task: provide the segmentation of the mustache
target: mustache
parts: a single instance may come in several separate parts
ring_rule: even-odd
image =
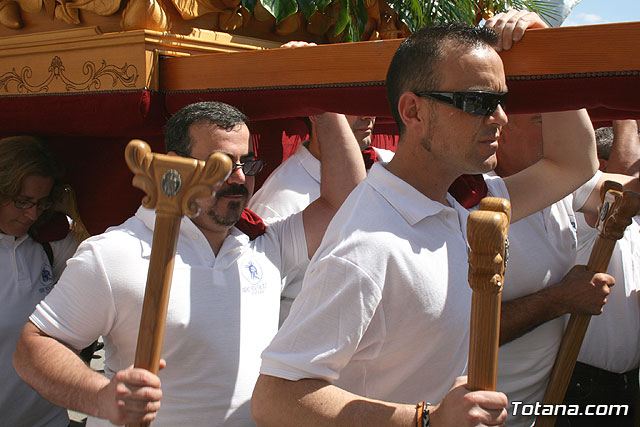
[[[216,193],[216,198],[227,196],[234,195],[248,196],[249,194],[248,190],[245,185],[239,184],[230,184],[229,186],[224,188],[220,190]]]

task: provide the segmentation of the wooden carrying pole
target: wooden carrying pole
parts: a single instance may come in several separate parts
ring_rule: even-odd
[[[211,196],[215,185],[225,180],[229,175],[232,165],[230,158],[222,153],[213,153],[206,162],[180,157],[152,153],[145,141],[133,140],[126,146],[125,157],[127,164],[134,174],[133,185],[143,190],[146,194],[142,201],[143,207],[157,210],[148,273],[136,350],[134,366],[158,374],[174,263],[174,259],[182,216],[187,215],[193,216],[198,214],[196,199]],[[151,423],[136,423],[129,426],[147,426]]]
[[[478,210],[470,213],[467,224],[467,237],[471,251],[469,255],[469,282],[472,289],[469,354],[468,389],[496,391],[500,321],[501,299],[506,259],[506,241],[510,218],[510,204],[506,199],[487,197],[482,200]]]
[[[597,224],[598,235],[591,252],[587,265],[587,270],[594,272],[605,273],[607,269],[616,241],[622,237],[626,228],[631,222],[633,217],[640,212],[640,194],[628,191],[623,192],[621,184],[607,180],[601,191],[602,202]],[[558,353],[543,400],[543,405],[557,405],[562,403],[575,366],[580,349],[589,324],[591,316],[583,314],[571,314]],[[536,427],[551,427],[555,425],[556,415],[539,415],[536,422]]]

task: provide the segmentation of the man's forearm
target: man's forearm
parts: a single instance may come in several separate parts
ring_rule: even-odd
[[[567,191],[565,195],[569,194],[590,179],[595,173],[598,167],[597,152],[595,144],[595,134],[589,116],[585,110],[548,113],[542,113],[543,146],[544,160],[552,164],[552,171],[561,173]],[[548,182],[549,185],[541,185],[541,188],[548,188],[559,183]]]
[[[613,286],[614,282],[611,276],[590,272],[583,266],[578,265],[571,268],[561,281],[529,295],[509,301],[502,302],[500,344],[504,344],[528,332],[541,324],[567,313],[574,313],[595,315],[600,314],[609,292],[609,287]]]
[[[333,216],[353,189],[366,175],[363,159],[358,144],[346,119],[343,115],[331,113],[325,113],[314,117],[314,129],[317,134],[321,153],[321,196],[303,211],[305,233],[309,258],[311,258],[319,246],[327,227]]]
[[[579,211],[586,214],[597,214],[601,203],[600,190],[605,181],[609,180],[617,182],[623,185],[623,189],[626,191],[632,191],[640,193],[640,179],[632,176],[613,173],[602,173],[599,181],[585,203],[580,209]]]
[[[315,117],[315,124],[321,156],[321,197],[337,210],[345,199],[355,187],[366,175],[364,164],[359,146],[345,116],[341,114],[327,113]]]
[[[606,168],[606,172],[624,174],[636,177],[640,176],[640,137],[638,133],[638,123],[634,120],[622,120],[613,122],[613,130],[614,138]]]
[[[512,203],[512,223],[552,204],[565,197],[587,181],[595,174],[598,165],[595,146],[595,134],[585,110],[574,111],[542,114],[543,144],[543,158],[531,166],[511,176],[504,178]]]
[[[501,313],[500,336],[500,345],[505,344],[523,335],[544,323],[558,317],[564,313],[559,309],[557,305],[552,302],[550,298],[550,292],[546,288],[536,293],[512,300],[502,302]]]
[[[272,426],[277,427],[308,425],[319,427],[346,427],[384,425],[390,427],[404,427],[416,425],[416,405],[394,404],[377,401],[352,394],[321,380],[307,379],[292,381],[265,375],[260,375],[252,399],[252,414],[257,424],[266,427]]]
[[[90,369],[73,351],[54,339],[43,334],[33,324],[28,323],[23,330],[18,341],[14,358],[14,366],[20,377],[45,398],[58,406],[82,412],[94,416],[105,416],[99,412],[98,392],[109,384],[109,380],[102,375]]]

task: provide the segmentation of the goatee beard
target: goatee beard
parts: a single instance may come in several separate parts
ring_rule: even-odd
[[[232,212],[231,215],[225,216],[218,215],[214,208],[210,209],[207,213],[208,216],[215,221],[218,225],[225,226],[232,226],[236,224],[240,218],[243,210],[242,202],[238,201],[232,201],[227,204],[227,209]]]

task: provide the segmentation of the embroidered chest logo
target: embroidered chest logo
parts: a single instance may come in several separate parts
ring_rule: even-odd
[[[51,268],[47,263],[43,263],[41,268],[40,279],[40,287],[38,288],[38,292],[48,294],[54,286],[53,281],[53,276]]]
[[[264,286],[261,282],[263,277],[263,273],[262,269],[258,263],[257,264],[254,260],[250,260],[242,264],[241,271],[242,275],[245,280],[245,282],[242,287],[243,292],[247,292],[253,294],[262,294],[264,291]]]
[[[259,282],[262,278],[262,273],[261,269],[259,265],[250,260],[244,265],[245,273],[246,278],[250,280],[254,284]]]

